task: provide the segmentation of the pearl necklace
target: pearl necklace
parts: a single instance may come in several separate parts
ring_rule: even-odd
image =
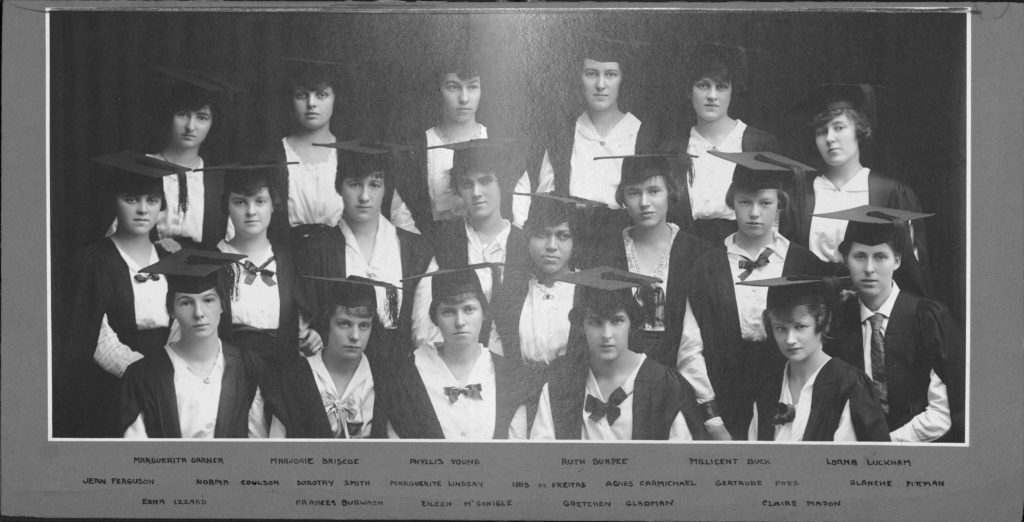
[[[166,162],[175,164],[186,168],[191,171],[198,167],[202,161],[202,157],[197,157],[196,160],[189,165],[181,165],[169,160],[162,152],[158,154],[161,160]]]
[[[441,138],[444,143],[452,143],[457,141],[446,133],[445,133],[441,125],[435,127],[435,131],[437,135]],[[471,136],[465,140],[459,140],[462,141],[468,141],[474,139],[480,138],[482,133],[482,128],[481,124],[477,123],[475,132]]]

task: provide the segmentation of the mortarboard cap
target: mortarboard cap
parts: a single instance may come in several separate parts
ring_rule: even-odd
[[[843,283],[847,282],[850,278],[842,278],[801,275],[791,275],[776,278],[743,281],[736,284],[746,286],[768,288],[766,308],[770,310],[784,308],[790,308],[801,305],[834,305],[839,297],[838,293]]]
[[[572,206],[573,207],[607,207],[606,203],[570,195],[560,194],[555,191],[550,192],[545,192],[525,193],[515,192],[514,195],[534,197],[533,204],[541,204],[542,201],[546,203],[554,202]]]
[[[813,124],[813,120],[819,116],[835,111],[847,109],[855,110],[869,121],[874,123],[877,104],[878,90],[883,87],[867,84],[837,83],[829,83],[816,86],[813,91],[806,96],[805,100],[795,107],[796,111],[809,116],[809,123]]]
[[[633,289],[651,288],[655,284],[661,282],[661,279],[606,266],[602,266],[558,276],[555,280],[567,282],[581,286],[580,292],[573,309],[570,313],[570,322],[577,323],[582,321],[584,313],[589,310],[603,316],[610,315],[618,310],[625,310],[633,322],[641,321],[644,313],[649,315],[654,310],[641,310],[633,294]]]
[[[415,281],[423,278],[430,277],[432,294],[434,302],[466,293],[476,293],[483,301],[484,295],[476,270],[484,268],[494,270],[501,267],[504,263],[478,263],[456,268],[443,269],[402,279],[403,284],[410,281]]]
[[[909,245],[909,229],[906,222],[931,216],[935,214],[908,211],[868,205],[864,205],[841,211],[819,214],[815,214],[816,217],[845,220],[849,221],[844,238],[844,242],[855,242],[870,246],[878,245],[884,243],[895,243],[899,245],[901,251]]]
[[[232,81],[218,75],[203,71],[191,69],[167,66],[155,66],[153,69],[171,78],[207,92],[220,93],[227,95],[229,97],[237,93],[246,92],[247,89]]]
[[[304,278],[322,281],[330,282],[330,290],[325,297],[326,302],[321,304],[320,309],[324,310],[334,306],[342,306],[351,308],[358,307],[368,307],[375,310],[377,302],[375,288],[380,287],[393,290],[399,289],[396,285],[359,276],[335,277],[307,276],[303,274]]]
[[[188,169],[176,164],[149,157],[143,154],[127,150],[121,152],[92,158],[93,161],[114,169],[109,176],[108,185],[112,193],[130,193],[134,194],[163,193],[162,177],[166,176],[186,173]]]
[[[457,186],[459,177],[469,172],[493,172],[502,181],[513,175],[518,176],[523,172],[513,173],[510,168],[511,150],[514,140],[493,138],[482,138],[430,147],[427,149],[442,148],[453,150],[453,165],[449,173],[450,177],[449,183],[454,190]]]
[[[394,155],[400,152],[413,150],[411,146],[379,141],[359,139],[354,139],[335,143],[313,144],[317,146],[333,148],[337,149],[339,153],[338,164],[338,173],[339,179],[353,178],[360,179],[375,173],[390,173],[392,169],[390,167]]]
[[[337,91],[342,87],[342,82],[347,75],[347,64],[323,58],[309,58],[293,56],[277,56],[277,62],[282,72],[282,76],[285,80],[284,88],[289,89],[299,86],[311,89],[326,84]]]
[[[737,164],[732,181],[733,187],[748,190],[755,190],[771,188],[781,189],[785,186],[803,186],[802,182],[806,172],[815,172],[814,168],[781,155],[771,152],[742,152],[736,153],[711,150],[709,154]]]
[[[616,159],[622,159],[620,185],[630,185],[642,182],[652,176],[649,172],[654,171],[664,176],[677,176],[683,180],[692,170],[692,164],[691,157],[696,157],[685,152],[676,152],[674,153],[649,153],[615,156],[603,156],[595,157],[594,160]]]
[[[245,258],[246,255],[194,249],[182,249],[138,271],[153,274],[164,274],[168,280],[168,292],[172,295],[176,293],[183,293],[196,294],[215,288],[225,289],[226,283],[222,277],[222,271],[232,264]]]

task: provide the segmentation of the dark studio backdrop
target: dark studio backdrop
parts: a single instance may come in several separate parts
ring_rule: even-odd
[[[114,214],[102,197],[96,168],[88,158],[126,149],[155,152],[149,132],[160,80],[151,67],[167,66],[214,71],[244,87],[215,122],[201,154],[209,164],[240,159],[241,154],[278,141],[285,133],[279,55],[340,62],[347,78],[334,118],[339,139],[359,137],[400,141],[437,123],[439,115],[438,69],[444,57],[468,48],[482,69],[483,92],[477,119],[494,135],[511,135],[541,148],[555,122],[573,121],[584,109],[579,86],[580,49],[588,33],[615,40],[636,40],[625,68],[620,107],[662,127],[693,123],[684,61],[696,45],[713,41],[749,48],[746,91],[734,94],[730,114],[782,138],[788,156],[820,166],[811,133],[793,110],[813,86],[827,81],[882,85],[873,142],[862,153],[863,164],[911,185],[931,217],[926,224],[937,298],[948,305],[963,323],[965,314],[966,144],[966,22],[963,14],[719,12],[671,11],[534,11],[485,13],[191,12],[55,12],[50,17],[50,164],[52,299],[54,350],[62,346],[61,318],[69,314],[77,249],[100,239]]]

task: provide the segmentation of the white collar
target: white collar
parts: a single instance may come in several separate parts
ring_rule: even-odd
[[[624,116],[608,133],[605,137],[601,137],[598,133],[595,126],[587,112],[585,112],[576,120],[576,130],[579,135],[584,138],[591,141],[611,141],[637,133],[641,125],[640,120],[627,111]]]
[[[640,359],[630,374],[620,386],[619,386],[627,396],[631,395],[634,389],[635,381],[640,368],[643,364],[647,357],[645,354],[640,354]],[[602,395],[595,375],[592,370],[588,370],[588,374],[587,391],[597,399],[607,402],[607,399]]]
[[[858,298],[860,309],[860,317],[862,322],[867,320],[877,313],[881,314],[887,319],[891,317],[893,307],[900,292],[899,288],[894,280],[892,283],[892,290],[888,298],[882,304],[877,311],[872,311]]]
[[[475,243],[482,249],[496,246],[503,252],[511,230],[511,224],[509,220],[502,218],[503,228],[495,237],[491,244],[485,245],[482,241],[479,235],[474,228],[469,225],[468,220],[464,220],[467,236],[471,244]]]
[[[866,167],[862,167],[842,188],[837,188],[824,174],[818,175],[813,182],[815,186],[835,191],[854,192],[861,192],[869,190],[869,177],[870,169]]]
[[[774,233],[774,237],[772,243],[768,246],[763,248],[771,248],[774,253],[769,257],[778,261],[784,261],[787,254],[790,243],[788,239],[778,233]],[[728,254],[747,257],[747,252],[736,244],[735,240],[736,232],[726,237],[724,241]],[[763,249],[757,254],[760,255]]]

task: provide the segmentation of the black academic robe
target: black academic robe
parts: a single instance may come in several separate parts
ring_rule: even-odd
[[[435,248],[436,261],[440,269],[456,268],[469,265],[469,239],[466,232],[466,223],[461,220],[442,222],[436,229],[436,234],[432,243]],[[511,225],[505,247],[505,265],[499,272],[506,274],[522,269],[530,264],[526,234],[515,225]],[[491,297],[492,303],[502,300],[501,293],[505,291],[504,286],[499,278],[493,277]],[[485,321],[481,329],[480,342],[485,345],[489,342],[493,313]],[[499,269],[494,269],[493,273],[498,273]]]
[[[531,423],[536,412],[537,404],[543,384],[547,379],[549,365],[542,363],[529,363],[523,360],[522,356],[520,336],[520,322],[532,274],[523,270],[515,270],[507,272],[502,287],[503,291],[496,296],[490,308],[493,312],[494,324],[502,345],[503,354],[507,361],[524,365],[526,388],[531,391],[528,403],[528,418]],[[578,286],[574,294],[574,302],[578,299],[579,291]]]
[[[286,360],[299,357],[298,346],[298,314],[293,297],[296,281],[296,268],[294,255],[282,243],[272,243],[276,265],[275,279],[279,297],[279,327],[273,333],[252,330],[244,325],[232,325],[231,341],[240,347],[252,351],[261,357],[268,366],[274,366]],[[234,269],[240,272],[237,284],[244,285],[245,271],[236,265]],[[231,301],[225,303],[225,316],[231,318]]]
[[[927,408],[931,370],[936,373],[946,386],[952,423],[950,430],[941,440],[947,442],[964,442],[965,384],[965,344],[961,329],[948,309],[937,301],[919,297],[901,288],[885,330],[885,348],[889,412],[886,417],[889,426],[894,430],[906,424]],[[825,351],[857,368],[864,371],[864,352],[858,299],[847,299],[838,313],[837,330],[831,341],[825,344]]]
[[[811,410],[802,441],[832,441],[839,424],[845,404],[849,401],[851,418],[858,441],[890,441],[888,426],[873,384],[863,372],[836,358],[831,358],[820,370],[812,386]],[[781,392],[782,378],[766,384],[763,390],[763,396],[758,402],[758,440],[774,441],[775,426],[772,422]]]
[[[166,351],[162,349],[130,365],[126,371],[121,386],[119,431],[121,435],[142,413],[147,436],[151,438],[182,438],[174,384],[174,368]],[[225,366],[214,434],[215,438],[248,438],[249,413],[256,391],[264,381],[264,366],[262,360],[254,354],[222,341]]]
[[[696,259],[690,269],[687,287],[694,316],[699,325],[704,346],[703,352],[710,382],[715,391],[716,403],[721,416],[734,440],[746,439],[752,412],[752,406],[762,381],[780,379],[785,359],[771,338],[756,342],[743,340],[737,312],[738,307],[730,263],[725,245],[719,245]],[[828,266],[805,248],[791,242],[783,266],[783,275],[824,275]]]
[[[933,295],[933,285],[928,263],[925,223],[923,219],[912,220],[914,247],[917,251],[918,257],[914,256],[912,251],[908,246],[902,257],[901,266],[894,274],[894,278],[901,288],[928,297]],[[870,205],[916,212],[922,212],[922,207],[916,195],[910,187],[897,180],[870,170],[868,175],[869,201]],[[811,218],[814,212],[816,199],[812,179],[806,183],[805,205],[808,210],[797,224],[796,234],[790,237],[796,242],[808,248],[810,237]],[[836,273],[843,276],[847,273],[845,267],[836,267]]]
[[[748,125],[744,131],[741,141],[741,149],[745,152],[781,152],[781,145],[778,139],[773,135],[755,128]],[[688,149],[691,128],[679,126],[664,136],[657,147],[657,152],[685,153]],[[672,221],[681,226],[682,230],[695,235],[693,213],[690,201],[689,190],[689,179],[687,183],[683,185],[683,193],[674,211],[675,217]],[[716,241],[735,231],[734,226],[730,229],[724,230],[725,234],[717,233],[713,239],[703,238]],[[780,231],[789,238],[787,226]]]
[[[678,373],[648,357],[643,361],[634,381],[632,440],[667,440],[676,415],[681,412],[694,440],[703,440],[708,438],[702,419],[697,409],[697,403],[693,390]],[[551,410],[556,440],[577,440],[582,438],[583,416],[589,367],[585,363],[580,365],[579,357],[562,357],[553,362],[548,382]]]
[[[432,239],[443,222],[434,222],[431,197],[428,182],[426,129],[412,133],[405,142],[413,145],[412,151],[400,155],[395,161],[394,192],[400,195],[412,215],[418,229],[427,237]],[[520,177],[532,166],[527,159],[527,151],[521,146],[510,143],[507,164],[504,171],[496,173],[501,193],[500,209],[503,216],[512,216],[512,193]],[[536,170],[528,170],[531,181],[531,192],[538,184]],[[385,195],[386,208],[390,208],[390,202],[394,193],[390,192]],[[493,129],[487,129],[490,138],[500,137]]]
[[[300,357],[292,359],[273,372],[268,386],[269,391],[264,393],[269,406],[268,410],[285,426],[287,438],[334,438],[319,390],[312,369],[306,360]],[[382,370],[374,358],[368,358],[371,372],[373,376],[375,397],[371,430],[371,438],[381,438],[386,436],[386,416],[383,411],[383,405],[380,399],[383,381]]]
[[[576,119],[564,121],[549,131],[549,139],[545,142],[547,154],[553,171],[555,191],[564,194],[568,194],[571,180],[571,160],[576,131]],[[658,140],[658,129],[649,122],[643,122],[637,135],[635,147],[635,153],[652,152]],[[543,162],[543,154],[533,154],[532,161],[536,163],[532,166],[531,171],[539,172],[540,166],[539,162]]]
[[[414,356],[411,354],[401,361],[396,370],[386,377],[387,392],[383,400],[389,423],[401,439],[445,439],[444,434],[422,379],[416,367]],[[492,352],[491,356],[494,364],[495,374],[496,414],[493,439],[507,439],[510,426],[518,408],[526,402],[526,394],[521,367]]]
[[[647,355],[664,365],[672,368],[676,367],[676,357],[682,334],[683,322],[689,289],[686,281],[688,272],[696,259],[713,247],[704,240],[680,230],[677,234],[670,251],[669,272],[668,280],[665,285],[666,298],[665,311],[665,330],[662,341],[648,345],[645,350]],[[620,232],[615,241],[611,241],[603,251],[605,255],[580,268],[604,266],[628,270],[625,248]]]
[[[299,247],[295,252],[297,275],[311,275],[327,277],[347,277],[345,252],[346,240],[339,227],[317,226],[295,227],[302,230],[305,235],[297,238]],[[433,249],[420,235],[397,228],[403,278],[425,273],[433,256]],[[295,287],[295,301],[301,312],[314,319],[321,312],[320,306],[329,300],[333,283],[300,278]],[[413,305],[416,285],[402,285],[402,304],[399,311],[398,329],[381,332],[388,332],[389,342],[381,342],[381,348],[388,352],[388,356],[400,346],[407,346],[411,337]]]
[[[54,434],[59,437],[109,437],[118,436],[115,429],[117,417],[116,408],[118,378],[99,367],[93,360],[103,316],[107,316],[108,322],[120,341],[146,357],[161,350],[170,330],[166,327],[144,330],[137,329],[135,316],[133,283],[128,267],[111,239],[106,238],[83,249],[76,255],[78,271],[73,305],[65,344],[54,349]]]

